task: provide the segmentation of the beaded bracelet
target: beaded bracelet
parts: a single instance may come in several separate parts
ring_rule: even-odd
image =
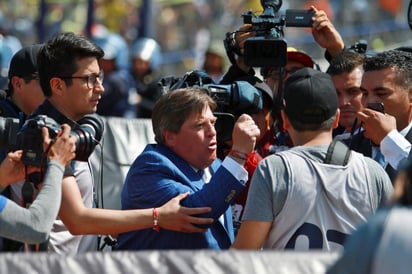
[[[153,208],[153,230],[156,230],[154,231],[159,232],[160,228],[158,222],[158,216],[156,208]]]

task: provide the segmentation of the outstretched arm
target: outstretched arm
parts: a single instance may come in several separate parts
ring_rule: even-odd
[[[64,168],[61,164],[56,161],[51,161],[49,164],[45,179],[41,190],[31,206],[27,209],[20,206],[2,196],[0,198],[3,202],[4,207],[0,209],[0,235],[3,237],[31,244],[43,242],[47,240],[50,231],[54,220],[56,218],[60,203],[61,193],[61,181],[63,176]]]
[[[69,230],[73,235],[94,234],[103,234],[116,236],[118,234],[136,230],[152,228],[154,224],[153,217],[153,208],[144,209],[116,210],[96,208],[88,208],[84,206],[78,186],[73,176],[70,176],[63,179],[63,193],[61,206],[59,214],[60,217]],[[204,232],[207,230],[194,226],[209,224],[213,222],[213,218],[203,218],[191,216],[210,212],[211,208],[207,207],[191,208],[182,207],[179,202],[188,196],[188,193],[178,195],[157,209],[158,217],[158,223],[161,228],[183,232]]]
[[[31,243],[38,243],[46,241],[60,206],[61,194],[61,183],[64,171],[64,166],[74,157],[75,143],[75,138],[69,136],[70,130],[69,126],[63,125],[61,135],[56,139],[49,152],[50,160],[42,187],[38,195],[32,204],[28,209],[19,206],[12,201],[0,196],[0,226],[0,235],[18,241]],[[10,153],[0,166],[2,177],[17,179],[21,173],[24,174],[24,166],[21,161],[21,152]],[[43,129],[43,135],[46,147],[51,141],[49,138],[47,130]]]

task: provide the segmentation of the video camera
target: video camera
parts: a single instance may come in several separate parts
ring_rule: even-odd
[[[163,78],[159,81],[164,93],[173,91],[180,88],[193,87],[202,87],[207,89],[209,96],[214,99],[217,105],[217,108],[214,114],[218,118],[215,126],[218,138],[218,143],[230,140],[234,124],[237,117],[243,113],[253,114],[261,111],[263,107],[262,92],[248,82],[244,81],[236,81],[231,84],[225,85],[216,84],[207,73],[201,70],[195,70],[186,73],[182,78],[171,76]]]
[[[18,118],[8,118],[0,117],[0,149],[10,150],[23,149],[22,161],[24,164],[32,166],[43,166],[47,163],[43,150],[43,143],[42,128],[45,127],[48,129],[50,138],[55,138],[61,129],[61,125],[51,118],[45,115],[39,115],[27,120],[22,126]],[[76,155],[74,160],[82,161],[86,161],[96,146],[100,142],[102,135],[104,126],[102,120],[96,115],[87,115],[78,122],[79,125],[71,130],[71,135],[76,137]]]
[[[259,16],[250,11],[243,13],[242,16],[245,24],[252,24],[252,31],[256,31],[256,36],[246,40],[244,46],[244,59],[246,64],[251,67],[278,67],[285,66],[287,62],[287,43],[284,37],[283,27],[312,27],[312,18],[315,11],[311,10],[287,9],[283,15],[279,11],[282,4],[282,0],[276,1],[270,1],[260,0],[261,4],[264,9],[263,13]]]

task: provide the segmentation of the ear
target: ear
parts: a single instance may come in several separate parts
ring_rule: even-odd
[[[168,130],[164,130],[163,134],[164,136],[165,141],[165,145],[169,147],[173,147],[175,144],[176,137],[176,133],[172,132]]]
[[[21,86],[20,78],[16,76],[13,76],[11,79],[11,83],[14,89],[14,91],[18,90],[22,87]]]
[[[286,129],[290,128],[291,125],[286,114],[284,110],[282,108],[281,113],[282,121],[283,125],[283,129],[284,129],[288,130]]]
[[[339,123],[340,113],[340,109],[338,108],[336,113],[335,120],[333,124],[333,127],[334,129],[338,127]]]
[[[60,78],[56,77],[54,77],[50,79],[50,86],[53,94],[61,95],[64,89],[63,86],[65,86],[65,85],[64,81]]]

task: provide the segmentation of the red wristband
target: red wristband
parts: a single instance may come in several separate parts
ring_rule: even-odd
[[[234,157],[235,157],[242,160],[248,161],[249,159],[254,157],[254,151],[252,151],[252,152],[248,154],[241,152],[240,152],[236,150],[230,150],[228,154],[233,156]]]
[[[156,230],[154,231],[159,232],[160,228],[158,222],[158,216],[156,208],[153,208],[153,230]]]

